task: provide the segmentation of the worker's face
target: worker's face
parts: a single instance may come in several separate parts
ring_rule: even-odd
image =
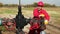
[[[43,8],[40,6],[38,6],[38,10],[41,10]]]

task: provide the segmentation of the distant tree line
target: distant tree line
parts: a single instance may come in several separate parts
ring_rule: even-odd
[[[6,4],[0,3],[0,7],[17,7],[19,5],[17,4]],[[37,7],[37,3],[35,1],[35,3],[27,5],[21,5],[24,7]],[[45,2],[44,7],[57,7],[55,4],[51,5],[51,4],[46,3]]]
[[[0,7],[3,7],[3,3],[0,3]]]
[[[53,5],[46,3],[45,2],[44,7],[58,7],[54,4],[51,4]],[[33,3],[35,4],[25,5],[23,6],[25,7],[37,7],[37,3]]]
[[[17,4],[6,4],[0,3],[0,7],[17,7],[19,5]]]

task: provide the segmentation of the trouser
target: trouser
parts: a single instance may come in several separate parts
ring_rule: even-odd
[[[38,31],[38,33],[37,33],[33,30],[30,30],[29,34],[45,34],[47,33],[44,31]]]
[[[39,29],[35,30],[31,30],[30,29],[29,34],[40,34],[41,30]]]
[[[46,34],[46,32],[45,31],[41,31],[40,34]]]

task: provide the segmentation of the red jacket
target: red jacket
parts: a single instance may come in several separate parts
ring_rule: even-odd
[[[39,17],[40,14],[44,14],[45,18],[45,19],[49,21],[50,17],[46,11],[47,10],[41,9],[39,13],[38,8],[35,8],[33,12],[33,16],[36,17],[40,18]]]

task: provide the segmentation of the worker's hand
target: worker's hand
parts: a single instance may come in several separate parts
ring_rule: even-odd
[[[48,24],[48,20],[46,20],[44,22],[46,26]]]
[[[45,15],[44,14],[40,14],[39,17],[42,17],[40,16],[44,17]]]

